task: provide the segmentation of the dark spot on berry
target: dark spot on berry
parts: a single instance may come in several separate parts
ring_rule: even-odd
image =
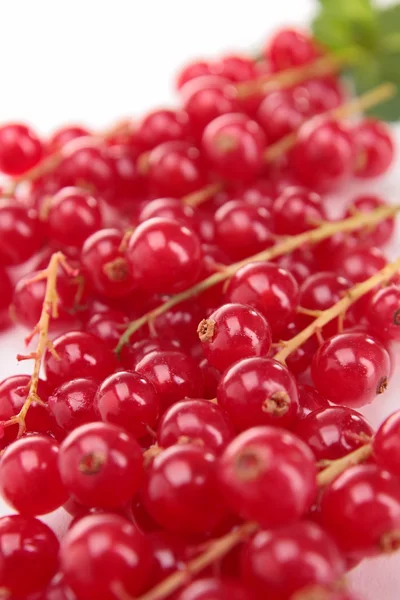
[[[399,326],[400,326],[400,308],[396,310],[393,316],[393,321],[394,325]]]
[[[203,319],[199,324],[197,330],[198,335],[201,342],[208,342],[212,341],[214,334],[216,322],[211,319]]]
[[[103,270],[106,275],[110,280],[115,281],[122,281],[126,280],[129,274],[129,270],[128,265],[126,259],[122,257],[119,257],[114,260],[109,262],[104,265]]]
[[[99,473],[106,460],[105,454],[98,452],[94,452],[83,456],[79,463],[79,471],[85,474],[90,475],[95,475]]]
[[[262,406],[262,411],[266,413],[270,414],[275,417],[279,417],[285,415],[289,409],[290,405],[290,399],[288,394],[284,391],[277,391],[265,400]]]
[[[388,378],[387,376],[383,376],[378,383],[376,390],[377,394],[381,394],[388,389]]]
[[[243,481],[251,481],[257,479],[265,470],[265,462],[259,455],[256,449],[247,448],[247,449],[237,455],[235,462],[236,474],[237,478]]]
[[[400,549],[400,530],[394,530],[383,535],[380,540],[379,546],[382,552],[387,553],[391,553]]]

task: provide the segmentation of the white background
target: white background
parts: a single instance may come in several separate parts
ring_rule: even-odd
[[[172,81],[177,68],[192,57],[211,57],[228,50],[244,51],[257,49],[274,29],[283,24],[301,25],[309,22],[316,5],[316,0],[247,0],[243,2],[228,0],[203,0],[194,2],[186,0],[70,0],[66,2],[47,0],[3,0],[0,4],[0,63],[1,67],[0,121],[19,120],[28,121],[44,135],[66,121],[80,122],[94,128],[105,127],[118,118],[130,115],[138,116],[153,107],[171,105],[175,102]],[[366,562],[352,575],[353,587],[367,600],[398,600],[400,587],[400,557],[393,556]],[[0,378],[16,373],[26,372],[27,364],[17,365],[14,357],[22,348],[22,334],[15,331],[0,337]],[[400,379],[398,375],[391,383],[391,390],[365,411],[375,424],[400,405],[398,393]],[[375,189],[398,203],[398,164],[384,180],[375,184]],[[400,234],[389,252],[394,256],[400,247]]]

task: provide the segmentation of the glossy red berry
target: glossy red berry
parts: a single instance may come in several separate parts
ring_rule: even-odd
[[[396,411],[386,419],[378,429],[372,442],[374,459],[381,467],[386,469],[395,475],[400,476],[400,446],[398,442],[400,433],[400,411]]]
[[[198,333],[201,341],[204,354],[210,364],[222,372],[239,360],[255,356],[267,356],[271,347],[272,340],[271,331],[267,321],[258,311],[245,304],[232,303],[223,305],[211,314],[208,318],[201,321],[198,326]]]
[[[214,217],[215,231],[215,242],[223,252],[227,254],[232,260],[240,260],[264,250],[273,245],[273,239],[271,234],[272,222],[270,212],[265,208],[251,205],[241,200],[233,200],[226,203],[217,210]]]
[[[278,197],[274,203],[273,208],[274,232],[283,235],[296,235],[313,228],[325,219],[325,211],[322,202],[321,196],[315,192],[310,191],[304,188],[293,186],[285,189]]]
[[[340,78],[333,76],[322,76],[324,77],[312,78],[304,81],[293,89],[293,94],[296,99],[296,103],[306,107],[310,115],[317,115],[336,108],[345,101],[346,97],[345,90],[342,85]]]
[[[367,279],[382,269],[387,264],[387,260],[381,251],[377,248],[364,245],[363,247],[359,245],[343,251],[342,253],[337,256],[335,262],[339,273],[353,283],[358,283]]]
[[[298,130],[310,113],[308,103],[304,103],[302,98],[300,102],[296,100],[295,90],[280,90],[269,93],[261,102],[256,113],[256,119],[265,133],[269,143],[273,143],[293,132]]]
[[[98,388],[98,383],[91,379],[79,378],[67,381],[53,391],[48,400],[48,409],[53,416],[58,426],[65,432],[69,432],[81,425],[98,420],[98,416],[95,411],[94,402],[94,398]]]
[[[331,407],[318,409],[309,414],[298,422],[295,429],[295,433],[304,440],[313,451],[317,461],[331,460],[335,460],[342,457],[363,445],[373,436],[373,430],[371,426],[361,414],[349,408],[340,406],[333,406]]]
[[[287,254],[279,257],[276,264],[282,269],[289,272],[295,279],[299,285],[300,285],[315,272],[317,267],[314,254],[308,249],[299,249]]]
[[[242,431],[258,425],[271,425],[283,427],[291,427],[296,417],[298,409],[298,398],[295,380],[286,367],[272,359],[259,357],[246,359],[232,365],[222,376],[217,389],[218,402],[221,407],[228,415],[237,430]]]
[[[386,124],[380,121],[372,119],[365,119],[355,126],[352,131],[352,135],[357,155],[354,172],[357,177],[364,178],[368,178],[380,176],[386,172],[392,163],[394,156],[394,143],[392,135]]]
[[[373,401],[377,395],[381,394],[387,389],[391,368],[389,354],[380,342],[365,333],[343,333],[333,337],[322,344],[315,355],[312,364],[312,377],[317,390],[332,403],[353,407],[360,407]]]
[[[177,600],[252,600],[253,596],[241,582],[235,579],[219,578],[218,577],[198,579],[183,589],[177,597]]]
[[[180,71],[176,80],[176,86],[179,91],[187,82],[202,76],[213,74],[215,71],[214,64],[209,61],[200,60],[196,60],[189,63]]]
[[[298,418],[302,419],[312,412],[329,407],[329,402],[313,387],[309,385],[305,384],[297,384],[298,395],[299,403],[299,407]]]
[[[279,29],[270,39],[264,51],[265,56],[271,65],[273,71],[279,71],[294,67],[300,66],[314,61],[320,53],[314,42],[309,35],[299,30],[287,28]]]
[[[95,197],[84,190],[70,187],[71,188],[64,188],[52,197],[49,206],[47,217],[48,234],[51,242],[58,248],[81,248],[86,239],[102,227],[102,217],[99,205]]]
[[[179,443],[189,443],[207,448],[216,453],[220,453],[234,436],[234,429],[227,416],[219,406],[209,401],[200,399],[188,399],[174,404],[164,414],[158,426],[157,439],[160,446],[164,448]]]
[[[239,269],[232,277],[227,287],[225,294],[226,301],[251,305],[265,316],[271,328],[274,338],[278,338],[293,315],[298,302],[298,286],[293,276],[287,271],[272,263],[260,262],[252,262]]]
[[[352,233],[360,242],[368,246],[376,246],[378,247],[386,245],[392,237],[395,229],[395,221],[393,217],[390,217],[381,221],[372,227],[366,227]],[[375,195],[361,195],[354,199],[347,211],[346,216],[349,217],[356,212],[368,213],[381,206],[387,206],[387,202]]]
[[[102,423],[92,423],[80,426],[69,434],[60,447],[59,460],[59,468],[62,480],[66,488],[74,499],[85,506],[109,509],[121,507],[130,501],[139,488],[142,478],[142,453],[136,440],[122,429],[114,425]]]
[[[202,146],[204,154],[210,166],[220,177],[236,181],[249,181],[256,177],[261,170],[264,160],[264,153],[266,141],[263,131],[257,123],[241,113],[229,113],[218,117],[209,123],[204,131],[202,139]]]
[[[381,551],[389,551],[395,549],[398,544],[398,530],[400,522],[400,484],[399,479],[375,465],[359,465],[351,467],[344,472],[325,488],[321,501],[319,518],[321,523],[331,534],[346,553],[351,553],[361,557]]]
[[[10,306],[13,294],[13,287],[10,279],[6,271],[0,266],[0,288],[1,292],[0,303],[0,331],[7,328],[10,324],[9,307]]]
[[[6,502],[22,515],[29,517],[49,513],[60,507],[67,500],[68,494],[61,480],[58,468],[58,460],[59,450],[58,443],[46,436],[33,435],[18,440],[11,444],[5,451],[1,458],[0,465],[0,492]]]
[[[219,75],[228,79],[233,82],[243,82],[251,80],[257,76],[256,65],[256,61],[251,57],[243,55],[235,55],[227,55],[223,57],[215,63],[215,70]]]
[[[107,297],[113,298],[117,298],[128,295],[135,288],[135,283],[131,266],[124,254],[120,249],[122,241],[122,233],[116,229],[103,229],[90,236],[84,243],[81,253],[81,260],[84,272],[90,283],[97,292]]]
[[[78,125],[66,125],[54,131],[47,143],[47,152],[52,153],[59,151],[71,141],[78,138],[82,137],[86,137],[90,135],[90,131],[85,127]]]
[[[152,562],[151,547],[143,534],[132,524],[122,517],[116,515],[106,514],[104,515],[92,515],[79,520],[67,534],[63,541],[60,557],[61,566],[66,582],[77,596],[89,600],[110,600],[118,597],[120,589],[126,594],[135,596],[143,590],[149,580]]]
[[[101,381],[106,376],[112,373],[117,365],[116,357],[104,342],[92,335],[84,332],[76,331],[71,331],[56,338],[53,343],[54,349],[58,356],[53,355],[49,350],[44,357],[44,368],[48,383],[54,387],[72,379],[81,378],[91,378],[97,381]]]
[[[154,387],[158,395],[160,403],[161,413],[172,404],[187,397],[192,398],[202,398],[203,386],[202,375],[200,369],[193,359],[182,352],[170,350],[155,350],[146,355],[136,366],[136,372],[146,378]]]
[[[121,362],[125,369],[131,371],[135,371],[138,363],[149,354],[155,351],[181,351],[181,346],[175,341],[171,341],[162,339],[158,338],[144,338],[133,343],[131,346],[127,345],[121,353]]]
[[[151,293],[173,293],[181,291],[195,283],[202,266],[202,254],[200,240],[193,231],[176,221],[160,218],[153,218],[143,223],[136,228],[129,240],[127,252],[127,259],[134,274],[136,283],[141,289]]]
[[[50,581],[56,572],[58,564],[58,557],[59,543],[53,531],[45,524],[35,518],[13,515],[0,518],[0,588],[11,597],[28,598],[30,594],[40,592]]]
[[[118,425],[130,433],[136,438],[144,437],[156,426],[159,410],[159,400],[155,389],[143,375],[127,371],[122,371],[114,374],[105,379],[100,386],[96,395],[95,402],[96,411],[104,422]]]
[[[276,198],[276,192],[274,184],[269,179],[258,179],[247,185],[240,185],[232,191],[231,195],[232,199],[238,199],[243,201],[258,208],[264,208],[271,211]]]
[[[191,298],[187,301],[179,303],[179,304],[157,317],[154,322],[154,330],[157,336],[160,341],[168,341],[177,347],[196,357],[201,353],[201,346],[197,332],[197,328],[200,321],[204,315],[203,304],[206,298],[202,297],[202,303],[194,302]],[[218,290],[210,289],[214,292],[218,293]],[[163,349],[174,349],[172,348],[164,347]],[[202,279],[201,275],[198,279]]]
[[[165,142],[186,140],[189,136],[189,118],[185,111],[180,110],[160,109],[149,113],[136,125],[134,136],[135,145],[141,153],[148,151]]]
[[[30,258],[40,249],[43,244],[44,240],[42,225],[37,216],[36,212],[31,209],[27,210],[24,206],[13,201],[6,201],[0,207],[0,265],[12,266],[21,264]]]
[[[123,332],[126,328],[129,322],[129,319],[123,312],[115,310],[109,310],[104,312],[94,314],[87,323],[85,327],[85,331],[103,340],[111,350],[115,349],[120,338]]]
[[[372,297],[366,310],[366,314],[371,330],[377,332],[375,333],[386,340],[400,341],[400,287],[391,285],[376,292]]]
[[[148,196],[148,181],[146,175],[142,171],[136,148],[123,144],[117,144],[109,147],[107,154],[115,170],[116,176],[111,194],[107,194],[107,203],[113,207],[126,211],[131,215],[132,209],[138,208],[138,203]]]
[[[146,479],[142,489],[142,496],[145,508],[159,525],[168,530],[187,534],[208,532],[213,530],[222,519],[226,511],[221,499],[216,493],[217,477],[216,471],[217,467],[215,456],[206,448],[188,444],[172,446],[161,452],[153,461],[147,472]]]
[[[320,526],[315,523],[304,521],[273,531],[259,531],[246,545],[243,552],[241,569],[242,579],[253,591],[267,598],[273,598],[279,600],[303,598],[300,592],[304,591],[304,600],[306,600],[309,592],[312,600],[312,587],[334,585],[343,574],[345,570],[345,563],[334,541]],[[325,598],[325,594],[321,590],[321,600]]]
[[[291,433],[280,428],[266,427],[255,427],[238,435],[226,448],[219,460],[218,473],[220,489],[226,503],[236,514],[245,519],[255,520],[263,527],[276,527],[296,520],[306,512],[313,501],[316,490],[316,473],[315,460],[311,451],[301,439]]]
[[[41,160],[44,151],[42,143],[34,131],[26,125],[17,123],[15,124],[6,124],[0,127],[0,171],[6,175],[15,176],[21,175],[36,165]]]
[[[165,218],[180,222],[189,227],[194,227],[194,209],[191,207],[182,203],[181,199],[171,198],[158,198],[146,204],[140,213],[139,218],[139,222],[143,222],[149,219],[157,217]]]

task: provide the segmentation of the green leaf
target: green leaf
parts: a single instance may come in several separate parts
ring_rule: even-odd
[[[380,10],[378,14],[378,19],[382,37],[384,38],[390,34],[394,33],[398,35],[400,31],[400,4],[396,4],[385,9]]]
[[[353,68],[350,73],[354,84],[357,95],[360,95],[384,82],[391,81],[397,85],[397,95],[391,99],[369,110],[367,114],[386,121],[396,121],[400,120],[400,71],[393,68],[395,64],[400,65],[400,53],[396,55],[389,55],[383,54],[371,55],[368,60],[357,67]]]

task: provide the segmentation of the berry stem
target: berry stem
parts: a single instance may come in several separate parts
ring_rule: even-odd
[[[34,366],[31,378],[27,397],[19,413],[7,421],[0,423],[2,427],[12,426],[18,424],[19,429],[18,434],[18,439],[26,430],[25,420],[30,407],[33,402],[43,403],[38,394],[38,387],[40,370],[43,356],[47,348],[51,352],[55,352],[48,338],[50,319],[58,317],[58,296],[56,288],[58,270],[60,266],[69,274],[76,275],[75,271],[70,268],[65,257],[60,251],[51,256],[48,267],[39,273],[32,281],[36,280],[47,279],[45,294],[40,319],[30,335],[26,339],[26,343],[29,344],[33,337],[37,334],[39,335],[36,351],[27,356],[17,356],[18,360],[22,360],[30,358],[34,359]]]
[[[317,476],[317,480],[319,487],[324,487],[334,480],[339,475],[348,468],[365,461],[372,455],[372,447],[371,443],[367,443],[341,458],[336,460],[332,461],[330,465],[321,471]]]
[[[324,311],[309,325],[298,334],[288,341],[283,342],[283,348],[274,356],[275,360],[284,363],[289,355],[328,323],[335,318],[345,314],[349,307],[361,297],[380,284],[390,280],[394,273],[400,269],[400,257],[393,262],[387,265],[381,270],[368,279],[354,286],[348,290],[343,298],[331,307]]]
[[[317,228],[286,239],[271,248],[228,266],[222,271],[217,272],[184,291],[172,297],[163,304],[148,312],[139,318],[131,322],[121,337],[115,352],[120,352],[123,346],[129,342],[130,336],[146,324],[153,321],[160,315],[165,313],[173,307],[190,298],[198,295],[217,284],[230,278],[243,266],[249,263],[257,261],[267,261],[288,253],[306,244],[313,244],[330,237],[339,232],[349,232],[367,226],[375,225],[381,221],[393,216],[400,210],[400,205],[380,207],[369,213],[361,213],[341,221],[323,223]]]

